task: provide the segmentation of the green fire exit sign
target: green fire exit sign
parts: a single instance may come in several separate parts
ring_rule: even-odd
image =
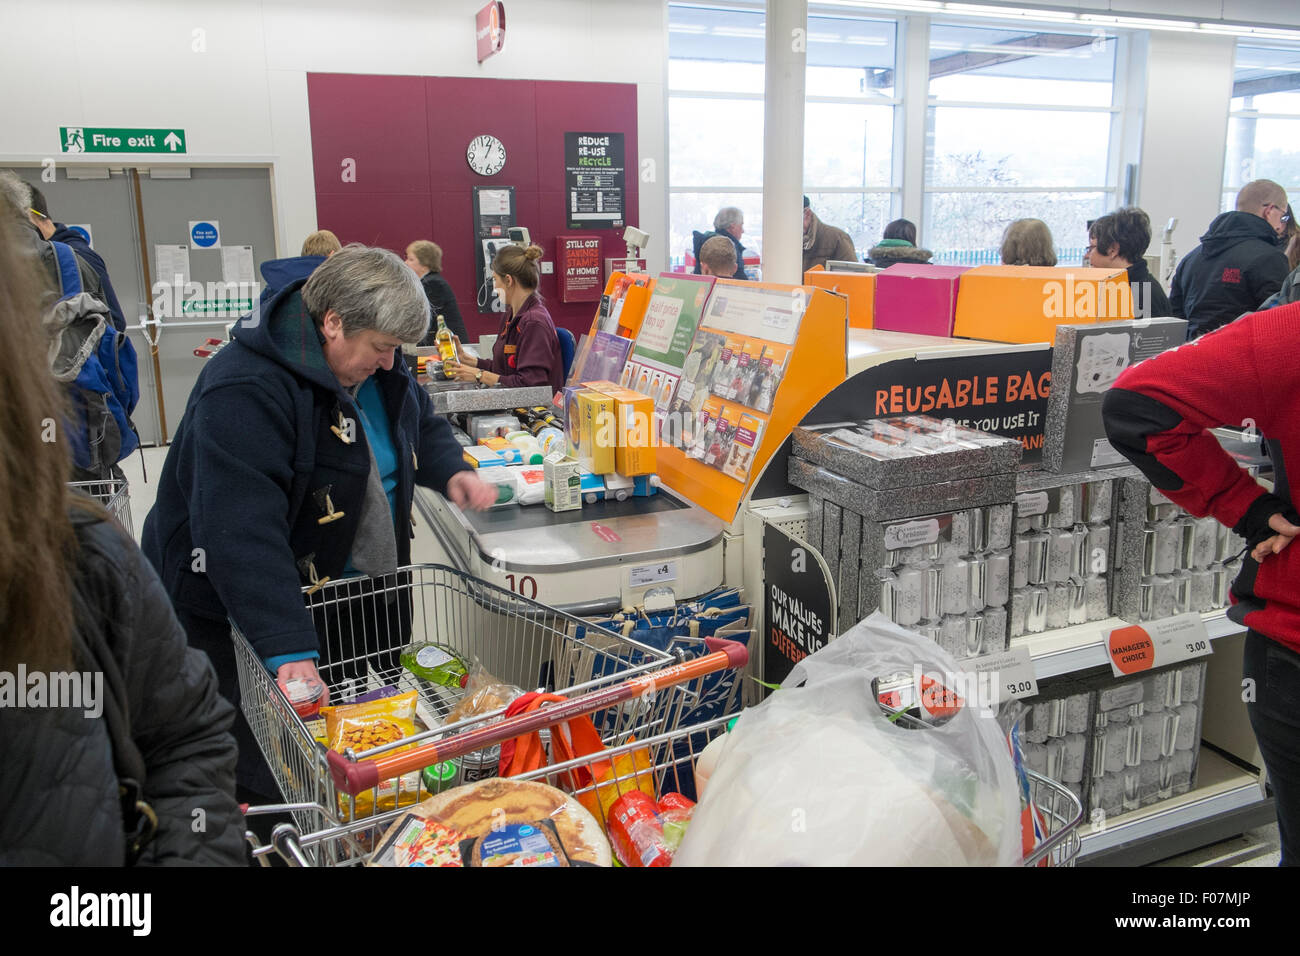
[[[100,128],[84,127],[59,127],[62,153],[186,153],[185,131],[180,129]]]

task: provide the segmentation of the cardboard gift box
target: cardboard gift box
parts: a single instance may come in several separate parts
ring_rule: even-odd
[[[874,324],[875,329],[948,337],[952,336],[961,277],[970,267],[923,264],[900,263],[890,267],[876,276]]]
[[[1133,318],[1132,295],[1125,270],[1014,266],[976,266],[961,275],[953,331],[954,336],[1022,344],[1055,341],[1057,326],[1063,324],[1091,324]]]

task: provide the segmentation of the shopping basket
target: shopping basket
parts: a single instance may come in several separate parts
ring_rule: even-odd
[[[685,727],[616,747],[597,757],[563,762],[512,779],[532,780],[562,787],[572,770],[594,762],[631,754],[644,748],[652,755],[649,765],[625,760],[628,770],[616,779],[622,792],[652,786],[657,800],[667,793],[693,791],[695,760],[709,741],[724,733],[730,717],[722,717],[702,724]],[[274,829],[271,842],[262,845],[252,833],[247,834],[255,860],[267,866],[272,853],[277,853],[291,866],[309,866],[318,860],[336,861],[340,866],[360,863],[368,849],[377,845],[386,828],[407,812],[401,809],[370,818],[343,823],[333,820],[314,832],[301,833],[294,825],[282,824]],[[1078,798],[1065,786],[1029,770],[1031,799],[1047,829],[1046,839],[1022,861],[1024,866],[1073,866],[1080,847],[1078,827],[1083,811]],[[292,809],[285,807],[253,808],[250,813]],[[577,797],[596,789],[594,784],[574,792]],[[330,816],[324,807],[315,807],[320,817]]]
[[[98,501],[110,514],[128,536],[134,537],[127,482],[122,479],[114,479],[68,482],[69,489],[86,495]]]
[[[649,680],[636,696],[614,700],[608,693],[633,679],[666,670],[679,659],[446,566],[408,566],[382,578],[352,578],[304,589],[307,610],[312,614],[324,653],[319,671],[334,704],[387,685],[419,692],[417,716],[429,730],[348,758],[354,773],[370,774],[366,788],[341,787],[331,775],[330,752],[316,739],[318,732],[297,714],[236,624],[232,628],[243,712],[301,831],[320,832],[367,815],[408,806],[427,796],[422,774],[412,764],[411,750],[431,757],[423,767],[454,756],[435,742],[448,737],[480,743],[480,754],[489,750],[487,725],[501,720],[503,709],[442,725],[466,691],[418,680],[401,666],[398,653],[402,644],[432,641],[467,662],[476,661],[497,679],[525,690],[543,690],[568,696],[604,694],[596,723],[607,746],[619,746],[634,737],[639,741],[674,731],[698,689],[699,678],[661,688]],[[312,862],[342,863],[359,853],[343,839],[317,843],[328,855]],[[404,769],[377,776],[373,768],[397,764]]]

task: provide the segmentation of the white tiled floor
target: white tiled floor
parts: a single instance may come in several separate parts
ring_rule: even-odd
[[[120,464],[129,484],[128,496],[131,507],[133,528],[138,542],[145,518],[155,501],[157,492],[157,484],[168,449],[167,447],[145,447],[143,451],[143,463],[139,451]]]
[[[1232,866],[1255,867],[1277,866],[1280,856],[1278,828],[1274,824],[1247,832],[1237,837],[1153,864],[1162,867],[1225,867]],[[157,494],[157,484],[168,449],[164,447],[143,448],[143,464],[139,452],[120,464],[129,482],[129,494],[134,529],[138,540],[146,515],[153,505]]]

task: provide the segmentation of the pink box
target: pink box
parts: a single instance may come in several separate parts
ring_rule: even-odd
[[[952,336],[960,276],[969,267],[899,263],[877,274],[874,308],[874,328],[879,329],[948,337]]]

